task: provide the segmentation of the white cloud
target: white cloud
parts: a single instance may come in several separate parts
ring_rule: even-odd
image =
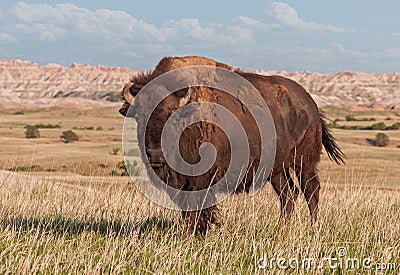
[[[393,58],[400,59],[400,48],[391,48],[386,50],[386,54],[389,58]]]
[[[18,40],[13,36],[9,34],[1,32],[0,33],[0,43],[1,41],[14,42]]]
[[[114,39],[116,34],[123,39],[130,38],[140,39],[143,41],[164,41],[164,34],[155,26],[144,22],[133,17],[126,12],[115,10],[101,9],[93,11],[76,6],[72,4],[58,4],[53,7],[46,4],[31,4],[20,2],[13,9],[16,18],[20,21],[19,27],[22,31],[21,25],[26,25],[25,29],[39,33],[41,38],[49,40],[54,40],[67,33],[61,30],[68,29],[68,33],[83,34],[92,36],[108,38],[113,37]]]
[[[177,21],[169,20],[161,30],[163,32],[170,43],[175,43],[186,48],[194,50],[199,49],[211,49],[219,47],[233,46],[240,42],[245,43],[252,42],[252,30],[238,27],[229,27],[219,32],[214,28],[210,24],[204,25],[196,18],[185,18]]]
[[[270,24],[265,23],[261,21],[255,20],[255,19],[243,16],[239,16],[235,18],[234,17],[233,22],[242,26],[243,26],[255,29],[272,29],[281,27],[279,25],[274,23]]]
[[[167,30],[170,30],[169,35],[170,33],[170,38],[181,36],[199,41],[211,41],[214,39],[218,39],[220,35],[216,31],[213,27],[203,27],[198,19],[194,18],[185,18],[178,21],[169,21],[167,26],[168,26]]]
[[[24,2],[20,2],[15,5],[13,11],[18,20],[25,22],[31,23],[36,22],[54,22],[54,23],[62,21],[64,20],[62,13],[56,9],[46,4],[29,4]]]
[[[256,44],[256,42],[254,40],[253,32],[252,30],[248,28],[238,27],[229,27],[228,30],[229,36],[231,40],[231,44],[237,44],[241,45],[248,44]]]
[[[294,8],[287,4],[282,2],[273,2],[270,7],[269,13],[276,19],[278,23],[284,26],[289,27],[294,29],[309,30],[313,30],[333,32],[352,32],[349,30],[331,25],[327,25],[321,24],[311,21],[306,21],[300,18],[297,12]]]
[[[185,18],[178,20],[171,20],[160,26],[153,25],[138,19],[123,11],[106,9],[92,10],[79,7],[73,4],[63,3],[52,5],[20,2],[14,6],[10,13],[11,19],[7,21],[8,27],[21,37],[35,41],[41,40],[56,43],[63,43],[70,40],[68,44],[74,51],[87,52],[108,52],[140,59],[145,56],[154,56],[171,55],[184,53],[193,54],[224,48],[231,49],[235,47],[241,48],[245,45],[255,45],[252,29],[248,26],[225,26],[221,24],[203,23],[197,18]],[[92,45],[89,51],[88,45]]]
[[[269,9],[270,18],[257,19],[243,16],[234,17],[229,25],[218,23],[203,22],[197,18],[184,18],[177,20],[171,20],[160,25],[155,25],[138,19],[123,11],[106,9],[92,10],[65,3],[49,5],[19,2],[10,11],[0,11],[0,56],[11,58],[18,57],[39,61],[38,56],[45,55],[44,60],[66,64],[73,61],[102,63],[109,65],[131,66],[138,69],[152,69],[161,56],[172,55],[198,54],[211,57],[240,67],[277,70],[305,70],[325,72],[347,69],[354,70],[362,70],[399,71],[400,49],[396,48],[368,53],[346,48],[340,43],[330,43],[332,32],[347,32],[352,31],[335,26],[322,24],[302,19],[294,8],[282,2],[274,2]],[[307,43],[304,43],[302,32],[294,38],[279,30],[289,29],[328,32],[329,39],[313,45],[313,38],[307,34]],[[47,52],[36,46],[42,41],[51,42],[54,50]],[[17,50],[13,48],[11,42],[24,41]],[[392,33],[393,37],[400,37],[400,33]],[[340,35],[334,37],[339,39]]]
[[[358,51],[347,49],[342,45],[340,43],[332,42],[331,45],[332,50],[342,55],[345,55],[353,57],[362,58],[367,58],[368,56],[368,54]]]

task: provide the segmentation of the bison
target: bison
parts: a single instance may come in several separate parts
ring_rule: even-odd
[[[145,126],[143,121],[144,105],[135,102],[135,98],[144,86],[159,76],[176,69],[192,66],[205,65],[232,71],[245,79],[255,87],[268,107],[275,126],[276,138],[276,150],[272,169],[267,176],[279,198],[281,207],[281,222],[285,223],[291,216],[299,191],[292,177],[295,175],[307,202],[312,222],[317,221],[320,184],[317,171],[317,165],[320,160],[322,145],[326,150],[329,158],[339,164],[344,163],[345,156],[338,146],[316,104],[310,95],[301,85],[289,79],[278,76],[267,76],[246,72],[207,58],[192,56],[186,57],[164,57],[153,71],[137,75],[125,86],[122,92],[124,103],[119,111],[123,116],[134,117],[139,125],[146,134],[141,149],[142,158],[147,158],[155,174],[170,186],[183,191],[192,191],[208,189],[213,182],[221,180],[230,163],[231,150],[228,138],[221,128],[207,121],[198,121],[186,127],[179,139],[179,153],[186,162],[196,165],[201,159],[199,148],[205,143],[213,143],[217,153],[214,163],[207,172],[196,176],[185,175],[175,171],[165,160],[161,146],[161,139],[163,126],[174,112],[184,105],[199,102],[212,102],[223,106],[235,115],[243,127],[247,135],[249,144],[250,161],[245,167],[246,175],[235,187],[236,192],[249,192],[254,180],[253,176],[260,163],[261,137],[258,126],[248,109],[241,103],[240,99],[214,88],[197,86],[178,90],[166,96],[156,108]],[[182,215],[188,226],[188,231],[202,235],[206,233],[212,223],[217,223],[218,209],[216,204],[207,208],[191,211],[182,210]]]

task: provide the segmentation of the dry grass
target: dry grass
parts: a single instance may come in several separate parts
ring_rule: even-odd
[[[300,261],[306,257],[320,259],[331,256],[337,258],[338,248],[345,247],[348,253],[342,260],[349,258],[371,258],[373,263],[393,263],[400,268],[400,222],[399,149],[376,148],[368,146],[339,143],[350,158],[346,166],[337,166],[327,161],[325,155],[320,167],[320,175],[323,187],[321,196],[320,223],[315,229],[310,226],[308,213],[303,197],[299,198],[293,219],[282,233],[278,225],[279,213],[278,199],[269,185],[253,198],[243,195],[232,196],[221,204],[221,225],[213,228],[203,240],[187,236],[179,213],[161,208],[151,203],[138,192],[127,177],[109,177],[107,172],[89,168],[86,154],[93,158],[93,168],[99,163],[114,163],[122,158],[108,153],[118,142],[106,142],[101,134],[108,133],[112,139],[120,137],[122,121],[115,115],[101,121],[92,120],[94,126],[110,127],[114,126],[115,130],[107,131],[80,132],[86,140],[71,145],[58,143],[56,129],[41,131],[45,141],[40,139],[29,146],[23,136],[16,136],[26,123],[22,122],[17,126],[12,114],[3,114],[0,131],[11,134],[1,137],[1,152],[3,156],[0,166],[7,169],[12,162],[16,165],[37,164],[44,168],[53,167],[53,172],[46,171],[26,173],[0,172],[0,273],[149,273],[158,272],[178,274],[193,273],[216,273],[231,274],[270,271],[259,269],[258,260],[266,254],[269,258],[296,258]],[[333,272],[326,264],[322,270],[295,269],[290,271],[302,273]],[[58,115],[47,119],[41,117],[37,123],[49,123],[62,119]],[[64,168],[60,164],[67,151],[71,165]],[[345,131],[334,132],[340,139],[349,133]],[[86,119],[80,121],[80,125],[68,125],[64,127],[85,126]],[[46,154],[50,148],[56,152],[50,158]],[[4,155],[14,150],[20,155]],[[279,271],[275,261],[271,271]],[[397,270],[385,270],[389,274],[397,274]],[[42,155],[32,154],[36,151],[44,150]],[[376,272],[362,269],[353,272]],[[33,114],[39,116],[44,115],[41,111]],[[345,269],[339,269],[335,272],[344,273]],[[67,111],[57,109],[56,114]]]

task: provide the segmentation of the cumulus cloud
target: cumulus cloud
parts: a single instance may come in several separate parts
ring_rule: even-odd
[[[232,47],[238,44],[240,39],[242,43],[253,43],[252,39],[253,35],[251,29],[238,26],[225,26],[220,24],[204,23],[196,18],[185,18],[169,21],[159,26],[154,25],[138,19],[124,11],[105,9],[91,10],[68,3],[61,3],[53,5],[18,2],[7,12],[8,19],[0,18],[0,31],[10,29],[17,40],[21,39],[35,43],[42,41],[51,43],[61,49],[63,44],[68,46],[70,52],[74,51],[87,56],[89,51],[91,56],[96,52],[101,53],[105,52],[136,59],[145,60],[144,56],[154,56],[171,55],[186,52],[190,54],[197,53],[201,54],[201,50],[210,50],[225,47]],[[12,36],[6,36],[5,31],[0,40],[12,40]]]
[[[95,11],[79,7],[73,4],[66,3],[62,3],[51,6],[47,4],[33,4],[22,2],[18,2],[11,11],[18,22],[12,26],[14,29],[19,31],[33,34],[37,34],[44,39],[50,40],[59,39],[70,34],[82,34],[91,36],[108,37],[118,34],[121,39],[134,39],[138,42],[158,43],[165,42],[179,38],[190,39],[197,41],[212,41],[231,40],[235,37],[229,37],[229,31],[239,33],[241,38],[251,38],[251,32],[249,27],[272,27],[248,17],[240,16],[232,21],[238,26],[234,26],[224,27],[222,24],[202,23],[196,18],[185,18],[178,20],[170,20],[160,27],[142,21],[123,11],[104,9],[95,10]],[[216,30],[222,28],[222,33]]]
[[[354,57],[361,58],[367,58],[368,56],[368,54],[362,52],[349,49],[346,49],[342,44],[334,42],[332,42],[331,45],[331,49],[340,54]]]
[[[16,38],[15,37],[11,35],[6,33],[0,32],[0,42],[2,41],[11,42],[15,42],[16,40]]]
[[[80,34],[108,38],[114,34],[118,34],[125,38],[140,39],[147,41],[164,41],[163,33],[155,26],[137,19],[125,12],[116,10],[101,9],[93,11],[68,3],[56,4],[54,7],[46,4],[29,4],[24,2],[20,2],[14,7],[13,12],[20,23],[15,26],[21,30],[33,31],[39,34],[42,39],[49,40],[54,40],[69,33],[74,34]],[[68,28],[68,33],[64,31]]]
[[[204,22],[196,18],[184,18],[171,20],[159,25],[143,21],[124,11],[105,9],[91,10],[67,3],[62,3],[49,5],[20,2],[7,11],[0,11],[0,56],[8,58],[25,58],[37,61],[44,60],[57,63],[70,61],[103,63],[107,65],[131,66],[138,69],[151,69],[161,56],[172,55],[197,54],[212,57],[245,68],[288,70],[334,71],[345,69],[377,68],[377,63],[388,67],[380,70],[398,70],[400,50],[396,48],[374,53],[367,53],[345,48],[341,43],[331,43],[333,37],[340,39],[341,34],[352,30],[330,25],[322,24],[301,18],[294,8],[283,2],[274,2],[268,9],[269,17],[258,19],[242,16],[234,17],[228,25],[215,22]],[[312,44],[312,40],[307,34],[307,43],[304,43],[303,32],[290,33],[290,39],[280,32],[288,29],[310,31],[310,35],[317,31],[319,36],[326,39],[317,46]],[[400,37],[400,33],[392,33],[393,37]],[[16,43],[19,47],[11,47]],[[52,51],[46,51],[48,46]]]
[[[284,25],[282,26],[289,27],[294,29],[307,30],[313,30],[333,32],[338,32],[336,33],[345,32],[352,32],[349,30],[335,26],[331,25],[326,25],[318,23],[311,21],[306,21],[300,18],[297,12],[294,8],[287,4],[282,2],[273,2],[270,7],[268,13],[272,15],[277,21],[278,23]]]
[[[234,17],[233,22],[242,26],[251,28],[256,29],[272,29],[281,27],[278,24],[274,23],[268,24],[258,20],[255,20],[255,19],[243,16],[239,16],[235,18]]]
[[[201,40],[211,41],[214,39],[218,38],[219,34],[213,28],[209,27],[203,27],[198,19],[194,18],[187,18],[177,21],[169,21],[170,27],[176,31],[174,33],[175,35],[183,33],[185,37],[190,38],[196,40],[203,41]]]
[[[400,48],[391,48],[386,50],[386,54],[389,58],[393,58],[400,59]]]
[[[231,42],[235,39],[226,34],[219,33],[212,25],[204,25],[196,18],[184,18],[179,20],[166,22],[163,26],[159,27],[142,21],[123,11],[105,9],[101,9],[93,11],[67,3],[62,3],[52,6],[45,4],[32,4],[21,2],[14,6],[12,13],[18,22],[11,27],[15,30],[38,37],[42,40],[47,41],[53,41],[78,37],[82,40],[97,39],[97,43],[104,43],[107,48],[111,45],[127,48],[136,45],[151,45],[154,47],[152,52],[166,52],[174,47],[168,44],[178,40],[190,42],[195,46],[199,46],[198,41],[203,42],[203,47],[211,47]],[[250,36],[249,31],[241,30],[240,34],[243,39]],[[146,51],[150,50],[145,47]]]

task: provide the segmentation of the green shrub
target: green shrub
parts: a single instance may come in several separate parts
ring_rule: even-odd
[[[386,127],[385,123],[381,122],[377,123],[376,123],[371,126],[372,130],[385,130],[386,128]]]
[[[32,127],[32,126],[37,128],[40,129],[51,129],[60,128],[62,127],[58,124],[47,124],[39,123],[41,124],[29,125],[25,125],[24,129],[25,128]]]
[[[72,142],[74,141],[78,141],[79,139],[78,135],[74,132],[71,130],[67,130],[69,131],[64,131],[60,137],[63,142],[66,143]]]
[[[374,145],[376,146],[383,147],[387,146],[389,143],[389,138],[386,134],[382,133],[378,133],[375,138],[375,140],[374,138],[375,143]]]
[[[399,130],[400,128],[400,122],[396,122],[398,123],[394,123],[390,128],[392,130]]]
[[[38,128],[51,129],[60,128],[62,127],[58,124],[45,124],[42,123],[34,125]]]
[[[359,121],[351,115],[347,115],[345,118],[346,121]]]
[[[113,176],[127,176],[131,175],[134,176],[138,176],[140,172],[137,161],[134,160],[133,162],[125,162],[123,159],[116,164],[116,168],[118,169],[113,169],[110,174]]]
[[[15,166],[8,169],[9,171],[18,172],[33,172],[44,171],[44,170],[41,166],[34,164],[36,165],[24,166]]]
[[[354,116],[350,115],[349,115],[345,117],[345,120],[348,121],[376,121],[376,119],[374,118],[355,118]]]
[[[26,128],[25,133],[25,137],[28,138],[38,138],[40,137],[40,133],[39,129],[35,126],[30,125],[26,125],[25,128]]]
[[[118,155],[118,154],[120,150],[120,148],[118,147],[113,147],[111,152],[109,153],[112,155]]]

